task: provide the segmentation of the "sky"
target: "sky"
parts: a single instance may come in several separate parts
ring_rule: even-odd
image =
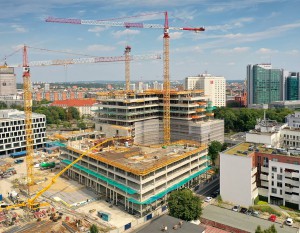
[[[123,56],[126,44],[132,47],[131,55],[163,54],[163,29],[130,28],[72,24],[50,23],[44,21],[49,16],[61,18],[73,18],[85,20],[105,20],[123,22],[136,22],[148,24],[164,24],[164,12],[168,11],[170,27],[205,27],[205,31],[200,33],[178,30],[170,30],[170,80],[182,80],[188,76],[195,76],[206,72],[216,76],[223,76],[228,80],[241,80],[246,78],[246,68],[247,64],[272,63],[273,68],[282,68],[289,71],[300,71],[300,13],[300,0],[174,0],[170,1],[160,0],[143,1],[139,0],[49,0],[45,1],[37,0],[12,0],[8,1],[0,0],[1,4],[0,13],[0,62],[4,63],[5,57],[8,64],[22,64],[22,47],[25,43],[28,47],[28,61],[37,61],[102,56],[100,57]],[[31,78],[33,82],[47,82],[112,80],[116,81],[125,79],[125,62],[114,62],[112,63],[80,64],[66,66],[31,67]],[[163,60],[155,59],[131,61],[131,81],[163,80]],[[21,69],[16,67],[17,82],[22,82]]]

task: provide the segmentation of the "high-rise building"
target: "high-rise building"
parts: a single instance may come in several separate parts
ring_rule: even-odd
[[[286,90],[285,98],[286,96],[285,100],[299,100],[300,94],[299,96],[300,88],[299,90],[300,85],[299,81],[300,83],[299,73],[294,72],[290,72],[288,76],[286,77],[285,84],[285,92]]]
[[[278,101],[283,100],[283,70],[281,69],[273,69],[271,64],[258,64],[254,65],[247,65],[247,92],[248,96],[247,101],[247,105],[260,104],[268,104],[274,101]]]
[[[44,91],[50,91],[50,84],[49,83],[45,83],[44,86]]]
[[[0,67],[0,96],[4,96],[15,95],[17,94],[16,81],[16,76],[14,72],[14,68],[10,67],[2,66],[4,67]]]
[[[209,74],[201,74],[201,75],[194,77],[186,77],[185,80],[185,89],[188,90],[204,90],[204,95],[211,101],[213,106],[222,107],[222,106],[226,106],[226,85],[225,78],[220,76],[213,76]]]

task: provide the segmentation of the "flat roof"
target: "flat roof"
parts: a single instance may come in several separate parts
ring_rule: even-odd
[[[245,156],[245,157],[255,152],[255,150],[257,150],[256,152],[262,152],[266,154],[270,154],[272,153],[274,149],[270,148],[265,148],[267,147],[263,144],[256,144],[247,142],[243,142],[232,147],[223,152],[223,153],[231,155]],[[250,146],[253,149],[250,151],[248,150]]]
[[[153,146],[149,146],[131,145],[127,148],[125,144],[103,148],[103,151],[95,150],[87,154],[87,156],[132,173],[138,175],[145,175],[151,172],[189,156],[200,152],[206,149],[208,147],[206,145],[202,145],[196,142],[192,141],[181,140],[173,143],[166,147],[161,145]],[[79,141],[71,141],[67,147],[68,150],[74,151],[80,154],[84,153],[85,151],[94,146],[95,140],[91,139],[84,139]]]
[[[164,232],[162,229],[163,227],[167,227],[167,231],[166,232],[172,233],[170,232],[183,233],[204,233],[206,228],[200,225],[193,224],[189,222],[183,221],[177,218],[167,215],[163,215],[153,220],[152,221],[140,230],[134,231],[136,233],[159,233]]]

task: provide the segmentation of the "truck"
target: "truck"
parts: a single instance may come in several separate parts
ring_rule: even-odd
[[[26,156],[26,153],[28,152],[24,151],[20,151],[22,152],[17,152],[10,154],[10,157],[13,158],[17,158]]]
[[[41,170],[54,168],[56,164],[54,163],[56,162],[43,162],[40,164],[40,168]]]

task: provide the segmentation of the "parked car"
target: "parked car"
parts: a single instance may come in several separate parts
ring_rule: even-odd
[[[24,159],[16,159],[15,158],[14,163],[19,164],[24,162]]]
[[[285,224],[289,226],[292,226],[293,224],[293,219],[292,218],[288,218],[285,220]]]
[[[243,207],[240,209],[240,213],[244,213],[244,214],[248,211],[247,208]]]
[[[252,214],[252,216],[258,217],[259,216],[259,212],[257,211],[253,211]]]
[[[204,201],[206,202],[210,202],[212,199],[212,197],[206,197]]]
[[[213,198],[215,198],[219,195],[218,194],[214,192],[214,193],[211,194],[212,199]]]
[[[276,215],[272,214],[271,216],[270,214],[269,220],[273,222],[277,221],[276,220]]]
[[[236,212],[239,212],[240,206],[238,205],[235,206],[231,209]]]

